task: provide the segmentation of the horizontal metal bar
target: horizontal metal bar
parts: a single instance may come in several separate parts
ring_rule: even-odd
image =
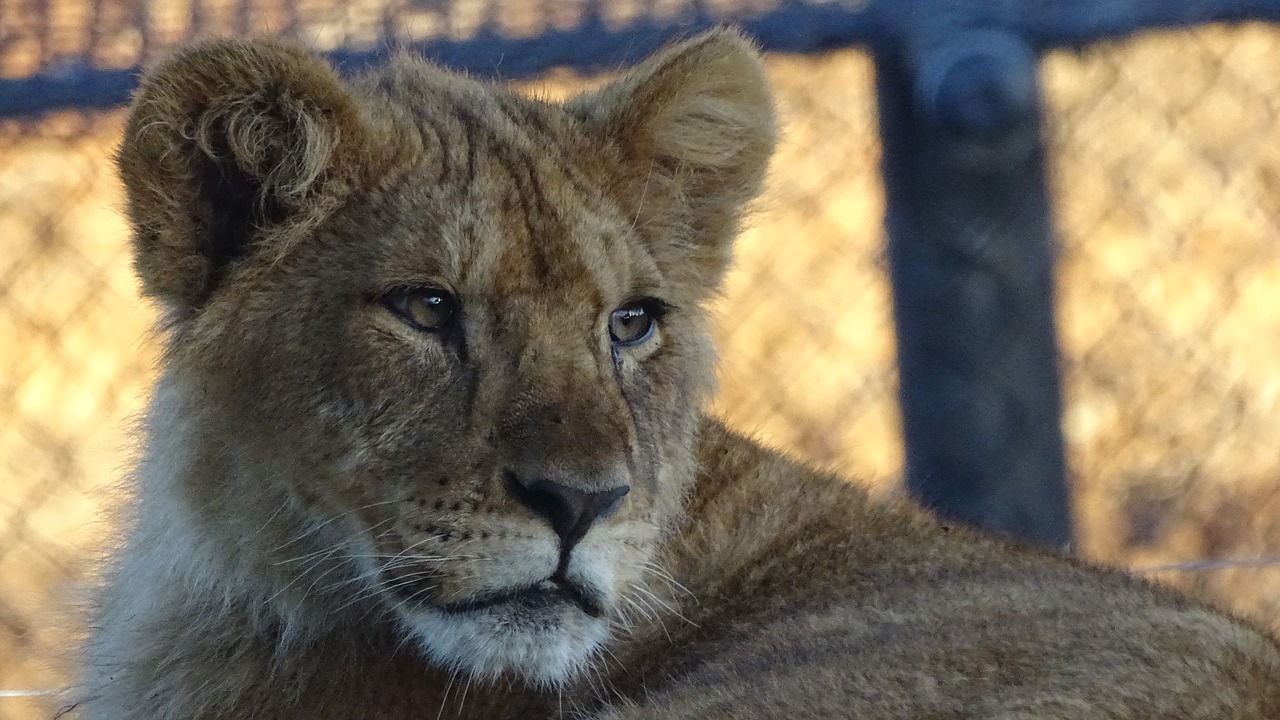
[[[1280,0],[1089,0],[1009,0],[984,2],[976,0],[960,11],[970,23],[997,27],[1010,31],[1038,49],[1074,46],[1134,34],[1145,30],[1172,29],[1204,24],[1255,21],[1280,22]],[[910,33],[916,22],[899,8],[899,16],[889,21],[902,34]],[[955,0],[925,0],[929,4],[955,12]],[[886,7],[894,5],[892,0],[885,0]]]
[[[556,67],[572,67],[586,72],[620,68],[636,61],[671,39],[726,22],[739,24],[768,51],[804,53],[873,42],[896,42],[924,31],[937,32],[953,27],[996,27],[1006,29],[1038,49],[1063,45],[1076,45],[1147,29],[1254,20],[1280,22],[1280,0],[973,0],[964,3],[959,0],[849,0],[812,3],[793,0],[772,11],[748,17],[712,16],[706,12],[675,22],[644,20],[622,28],[610,28],[594,16],[573,29],[547,31],[530,38],[509,38],[490,28],[462,41],[439,39],[410,45],[414,50],[449,67],[484,76],[526,78]],[[123,105],[136,85],[140,69],[100,69],[86,63],[71,63],[30,77],[0,78],[0,117],[33,116],[60,109],[103,110]],[[387,55],[385,46],[367,50],[338,50],[327,55],[346,70],[354,70],[376,63]]]
[[[447,67],[482,76],[514,79],[527,78],[557,67],[571,67],[585,72],[615,70],[633,64],[675,37],[687,35],[736,19],[705,16],[674,22],[641,21],[622,28],[610,28],[596,17],[568,30],[549,30],[531,38],[510,38],[488,28],[462,41],[442,39],[407,45],[411,49]],[[84,64],[69,64],[50,72],[23,78],[0,78],[0,117],[31,116],[61,109],[106,110],[125,104],[136,85],[141,69],[103,70]],[[795,2],[774,11],[735,22],[768,50],[795,53],[814,52],[868,41],[876,29],[868,12],[846,8],[837,3],[807,6]],[[365,50],[337,50],[324,55],[347,73],[379,63],[389,54],[387,46]]]
[[[125,104],[137,83],[138,70],[105,70],[77,64],[65,66],[57,72],[21,78],[0,78],[0,117],[16,117],[31,116],[59,110],[107,110]]]

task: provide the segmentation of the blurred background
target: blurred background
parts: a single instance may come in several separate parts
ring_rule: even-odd
[[[837,469],[886,493],[899,493],[903,461],[890,285],[887,277],[874,64],[860,44],[875,27],[862,21],[867,3],[728,0],[603,3],[428,0],[0,0],[0,692],[0,719],[49,717],[50,699],[20,692],[54,690],[66,682],[65,660],[75,632],[75,587],[90,578],[112,529],[103,518],[131,464],[130,419],[143,406],[156,355],[151,308],[139,298],[128,252],[121,193],[111,162],[133,69],[195,35],[289,34],[343,61],[396,41],[452,51],[463,66],[489,63],[490,75],[515,78],[544,94],[563,97],[599,81],[598,69],[616,69],[663,39],[718,20],[745,22],[772,49],[769,62],[784,130],[760,212],[738,245],[737,265],[717,306],[722,386],[713,408],[736,426],[812,462]],[[1280,631],[1280,473],[1280,25],[1243,23],[1124,33],[1067,49],[1044,48],[1039,64],[1049,185],[1057,234],[1056,299],[1065,406],[1063,421],[1076,552],[1198,592]],[[585,23],[626,42],[566,45]]]

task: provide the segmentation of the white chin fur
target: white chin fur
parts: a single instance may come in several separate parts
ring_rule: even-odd
[[[515,675],[531,685],[544,688],[562,685],[583,671],[610,633],[607,620],[590,617],[571,607],[561,608],[558,613],[535,617],[519,617],[499,607],[463,613],[451,613],[427,608],[417,609],[404,615],[406,628],[421,643],[432,662],[477,680],[494,679],[504,675]]]

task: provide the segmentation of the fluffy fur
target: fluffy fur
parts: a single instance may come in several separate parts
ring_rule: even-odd
[[[744,206],[757,192],[774,143],[774,119],[760,59],[743,38],[722,29],[668,48],[607,88],[560,105],[531,100],[406,56],[349,83],[308,53],[273,42],[218,41],[193,47],[151,70],[138,93],[119,154],[143,290],[163,307],[166,353],[149,412],[128,532],[98,593],[77,713],[88,720],[532,718],[1280,718],[1280,652],[1271,638],[1247,624],[1145,582],[938,523],[908,506],[872,501],[856,486],[790,462],[700,414],[714,377],[702,303],[718,288]],[[554,516],[521,491],[545,480],[584,494],[630,488],[575,544],[556,535]],[[428,291],[457,303],[447,321],[415,326],[398,299]],[[639,306],[657,322],[639,342],[610,339],[611,313]]]

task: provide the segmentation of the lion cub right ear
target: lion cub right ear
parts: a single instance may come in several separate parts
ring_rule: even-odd
[[[670,46],[646,60],[618,80],[597,91],[570,99],[566,108],[622,151],[631,191],[636,197],[666,195],[678,199],[687,211],[653,250],[669,277],[692,286],[716,288],[729,263],[733,239],[746,205],[759,192],[776,140],[776,125],[769,83],[761,57],[751,42],[735,30],[720,28]]]
[[[176,54],[147,73],[134,100],[117,161],[126,188],[129,214],[134,228],[135,266],[145,291],[182,317],[199,308],[216,288],[231,263],[320,220],[345,193],[375,172],[379,158],[372,145],[374,138],[355,101],[327,63],[299,49],[272,41],[222,41],[206,43]]]

